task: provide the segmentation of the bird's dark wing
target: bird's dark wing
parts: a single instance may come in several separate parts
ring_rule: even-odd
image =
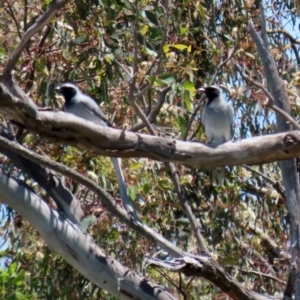
[[[80,94],[80,103],[88,110],[93,114],[100,118],[102,120],[108,125],[106,126],[112,127],[112,125],[106,117],[98,105],[93,99],[86,95],[82,94],[81,96]]]
[[[230,139],[232,139],[233,133],[233,117],[234,113],[233,108],[229,103],[227,107],[228,113],[228,115],[230,120],[230,124],[231,130]]]

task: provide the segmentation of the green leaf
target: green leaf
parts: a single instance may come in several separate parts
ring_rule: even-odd
[[[10,276],[11,275],[16,271],[17,266],[17,262],[12,262],[14,263],[10,263],[12,264],[10,265],[8,271]]]
[[[224,265],[233,265],[237,264],[240,260],[241,257],[237,255],[228,255],[224,258],[219,260],[221,261],[220,262]]]
[[[86,36],[81,36],[77,37],[78,38],[72,40],[71,43],[73,45],[77,45],[81,44],[86,41]]]
[[[137,186],[135,185],[133,185],[128,188],[128,193],[130,197],[132,200],[133,201],[135,201],[137,198],[138,191],[137,190]]]
[[[201,20],[206,20],[207,15],[207,11],[205,7],[200,4],[198,7],[200,9],[198,9],[200,16]]]
[[[142,34],[141,33],[137,33],[137,41],[142,45],[144,45],[145,44],[145,40]]]
[[[145,194],[146,194],[152,189],[152,185],[148,183],[147,183],[143,185],[142,189]]]
[[[84,70],[82,70],[82,74],[84,78],[88,84],[91,88],[94,88],[94,84],[92,79],[88,73]]]
[[[158,181],[158,186],[163,190],[169,190],[171,188],[170,181],[169,181],[165,179],[162,179]]]
[[[163,51],[164,53],[168,53],[170,50],[170,46],[172,45],[168,44],[165,44],[163,47]]]
[[[188,46],[181,44],[174,44],[171,46],[179,50],[184,50],[188,48]]]
[[[177,219],[176,222],[176,226],[182,225],[186,226],[189,225],[189,220],[186,218],[182,218],[184,217]]]
[[[23,284],[25,277],[25,271],[23,268],[12,281],[12,285],[13,284],[19,285],[17,286],[23,285]]]
[[[156,16],[152,11],[146,10],[145,9],[145,14],[149,21],[157,26],[159,26],[159,23]]]
[[[184,93],[184,99],[187,110],[190,112],[192,111],[192,105],[190,95],[190,93],[186,91]]]
[[[183,83],[183,85],[184,89],[189,91],[192,92],[196,92],[196,90],[193,82],[187,81]]]
[[[143,36],[146,35],[147,31],[148,33],[149,27],[150,26],[146,25],[142,27],[140,33],[141,31],[141,33]]]
[[[113,54],[106,54],[105,56],[105,60],[109,63],[111,64],[112,62],[112,60],[113,62],[115,58]]]
[[[186,120],[180,116],[177,118],[177,119],[180,129],[182,135],[184,135],[186,128]]]
[[[132,164],[130,167],[130,171],[134,171],[139,170],[143,167],[143,164],[139,163],[134,163],[136,164]]]
[[[180,28],[180,35],[184,35],[187,31],[187,28]]]
[[[159,80],[160,80],[164,83],[168,85],[171,84],[176,81],[173,75],[171,74],[165,73],[167,74],[163,74],[159,76]]]

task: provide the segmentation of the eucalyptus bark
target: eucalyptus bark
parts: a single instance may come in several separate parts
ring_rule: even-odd
[[[279,162],[283,180],[284,187],[286,192],[287,206],[290,218],[290,225],[291,241],[290,240],[292,260],[291,258],[292,271],[296,270],[296,273],[294,285],[295,299],[300,299],[300,192],[299,177],[297,173],[296,159],[286,160]],[[275,62],[269,50],[268,40],[266,28],[266,22],[262,5],[261,8],[260,14],[261,28],[261,33],[258,35],[252,22],[250,22],[250,32],[255,43],[265,71],[267,85],[275,101],[275,105],[287,113],[291,115],[291,110],[287,93],[283,82],[279,76]],[[291,130],[291,126],[286,121],[280,114],[276,113],[277,123],[279,132],[287,132]]]
[[[88,234],[83,234],[79,226],[70,221],[63,215],[52,209],[23,183],[19,182],[5,173],[4,171],[0,170],[0,183],[1,199],[18,212],[34,226],[40,233],[51,250],[56,252],[60,255],[71,265],[92,282],[98,286],[104,289],[119,299],[129,300],[136,299],[153,299],[170,300],[177,299],[161,287],[142,276],[124,266],[114,258],[105,255],[104,251],[97,246],[92,237]]]

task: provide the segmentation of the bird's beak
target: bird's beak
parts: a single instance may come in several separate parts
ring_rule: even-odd
[[[205,89],[204,88],[200,88],[196,90],[200,92],[205,92]]]

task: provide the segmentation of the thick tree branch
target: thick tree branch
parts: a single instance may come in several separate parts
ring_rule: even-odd
[[[222,291],[228,295],[233,299],[266,300],[276,299],[280,299],[279,297],[275,297],[267,295],[262,295],[252,291],[241,285],[235,279],[231,277],[212,259],[208,257],[203,256],[199,256],[191,259],[186,257],[177,259],[171,262],[164,262],[157,260],[159,259],[148,258],[148,266],[152,264],[156,266],[162,267],[171,271],[176,272],[182,272],[187,276],[191,276],[202,277],[208,280],[218,286]]]
[[[35,227],[42,235],[49,248],[60,254],[63,258],[87,278],[97,285],[103,288],[112,294],[117,296],[121,299],[164,299],[169,300],[175,298],[160,287],[151,283],[150,281],[121,265],[118,261],[106,256],[104,252],[96,245],[90,235],[82,234],[79,228],[53,210],[35,194],[14,179],[8,176],[0,169],[0,187],[2,200],[17,211]],[[219,286],[222,290],[234,299],[252,299],[259,300],[268,298],[251,291],[244,287],[231,277],[213,260],[207,256],[191,257],[187,256],[176,261],[177,268],[172,271],[181,271],[188,276],[198,276],[203,277]],[[172,265],[167,262],[164,267]],[[141,284],[145,280],[147,284]]]
[[[18,212],[34,226],[42,235],[48,247],[59,254],[70,264],[93,283],[106,290],[120,299],[128,300],[133,299],[156,299],[167,300],[176,299],[172,295],[146,278],[125,267],[118,261],[106,255],[95,243],[91,236],[87,234],[83,234],[79,228],[53,210],[34,193],[11,177],[10,177],[0,170],[0,181],[1,199]]]
[[[228,142],[214,149],[200,143],[193,143],[135,133],[116,129],[103,127],[76,117],[76,116],[62,112],[38,111],[24,102],[6,93],[1,93],[1,83],[0,86],[0,112],[11,119],[16,121],[21,124],[29,130],[38,133],[43,137],[53,140],[57,142],[93,150],[100,155],[114,157],[145,157],[166,162],[173,162],[189,166],[196,168],[239,165],[248,164],[248,165],[264,163],[287,159],[299,156],[300,152],[300,132],[296,131],[291,132],[252,138],[234,142]]]
[[[83,220],[84,214],[79,201],[64,185],[61,178],[57,177],[54,173],[48,170],[39,164],[27,159],[22,156],[17,154],[12,148],[7,148],[3,143],[0,147],[1,152],[5,155],[19,168],[25,173],[26,173],[44,189],[53,200],[56,204],[59,210],[64,212],[73,223],[79,224]],[[0,125],[0,132],[1,138],[5,139],[9,139],[9,135],[7,131]]]
[[[95,192],[101,202],[107,206],[108,210],[118,217],[121,221],[125,223],[133,229],[144,235],[148,239],[156,241],[160,246],[171,254],[178,257],[184,255],[184,251],[181,250],[168,241],[148,227],[140,223],[132,222],[132,219],[128,215],[126,211],[120,207],[114,199],[93,181],[70,168],[60,163],[49,160],[31,151],[20,145],[15,142],[10,141],[0,136],[0,148],[4,147],[33,162],[44,166],[48,168],[56,171],[73,179],[78,182],[82,184],[92,191]]]
[[[286,193],[287,205],[291,223],[291,239],[290,243],[292,256],[291,263],[296,265],[297,274],[296,277],[299,278],[300,274],[300,261],[299,257],[300,253],[300,207],[299,203],[300,195],[299,175],[297,173],[296,159],[283,161],[279,163],[282,173],[283,181]],[[266,29],[266,23],[263,6],[261,4],[260,13],[260,18],[262,31],[260,36],[256,31],[252,21],[249,22],[250,33],[255,43],[264,68],[267,81],[267,85],[275,102],[275,105],[288,114],[291,112],[289,100],[283,82],[279,76],[275,62],[268,48],[268,41]],[[290,125],[286,124],[286,120],[280,114],[276,113],[278,129],[282,132],[290,130]],[[295,280],[295,298],[300,299],[300,280]]]

